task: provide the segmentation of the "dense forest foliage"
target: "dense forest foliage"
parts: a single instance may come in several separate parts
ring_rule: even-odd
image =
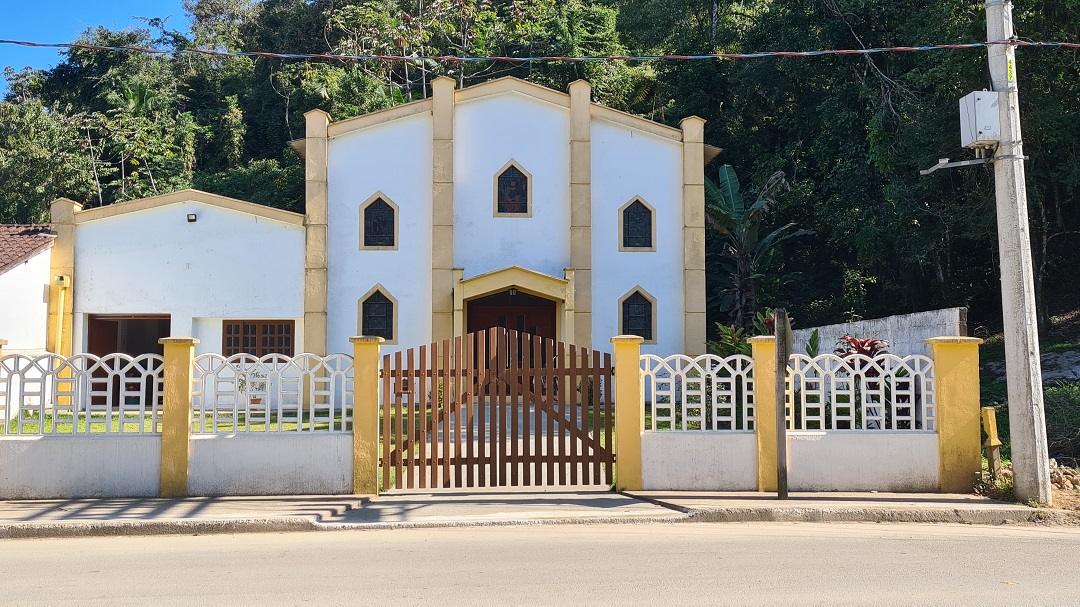
[[[954,305],[971,305],[976,324],[1000,324],[992,171],[985,166],[918,174],[941,158],[971,158],[959,145],[957,100],[969,91],[989,88],[984,49],[743,60],[557,63],[332,62],[71,50],[55,68],[45,71],[6,69],[10,92],[0,106],[0,223],[48,221],[48,202],[63,195],[92,207],[192,187],[291,210],[303,211],[303,167],[286,142],[303,136],[303,112],[321,107],[338,120],[426,97],[432,77],[449,74],[465,86],[510,74],[561,90],[578,77],[591,80],[597,102],[673,125],[690,114],[707,119],[706,141],[725,150],[707,176],[717,180],[723,163],[739,172],[747,200],[768,200],[754,232],[787,228],[792,237],[760,251],[762,272],[752,275],[755,305],[785,305],[802,326]],[[485,56],[676,54],[902,46],[984,40],[983,3],[971,0],[744,0],[185,0],[193,24],[189,31],[175,31],[167,21],[148,19],[140,30],[88,29],[80,41],[101,45],[310,53]],[[1019,68],[1032,235],[1042,322],[1077,299],[1078,281],[1070,280],[1080,244],[1080,59],[1073,49],[1020,49]],[[1080,41],[1080,0],[1017,0],[1015,11],[1017,34],[1028,40]],[[729,322],[735,277],[728,269],[729,240],[713,230],[708,243],[711,320]]]

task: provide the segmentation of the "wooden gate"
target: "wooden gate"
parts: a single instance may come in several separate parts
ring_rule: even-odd
[[[475,487],[610,484],[612,478],[613,370],[611,355],[501,328],[494,328],[384,356],[381,374],[381,471],[383,488]]]

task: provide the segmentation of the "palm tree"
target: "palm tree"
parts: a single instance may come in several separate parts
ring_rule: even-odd
[[[731,165],[720,166],[717,183],[705,179],[706,201],[706,219],[708,226],[724,236],[719,262],[728,280],[714,300],[722,310],[729,310],[733,327],[749,329],[752,325],[757,306],[757,293],[755,281],[760,278],[773,258],[779,244],[788,239],[811,233],[805,229],[796,229],[792,222],[773,230],[763,237],[759,237],[759,228],[776,194],[789,188],[784,172],[777,172],[770,178],[754,203],[747,207],[744,201],[737,175]]]

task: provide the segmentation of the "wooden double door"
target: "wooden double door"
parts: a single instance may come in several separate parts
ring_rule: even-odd
[[[556,302],[512,289],[506,291],[467,302],[467,333],[473,333],[492,328],[500,328],[553,340],[557,339],[556,332]]]

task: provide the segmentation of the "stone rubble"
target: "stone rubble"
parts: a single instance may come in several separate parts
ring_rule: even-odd
[[[1050,474],[1053,487],[1062,490],[1080,490],[1080,471],[1063,466],[1059,466],[1056,460],[1050,459]]]
[[[1044,353],[1041,357],[1041,365],[1043,382],[1047,383],[1057,380],[1075,380],[1080,379],[1080,350]],[[1006,366],[1004,360],[983,363],[983,369],[999,381],[1006,381]]]

